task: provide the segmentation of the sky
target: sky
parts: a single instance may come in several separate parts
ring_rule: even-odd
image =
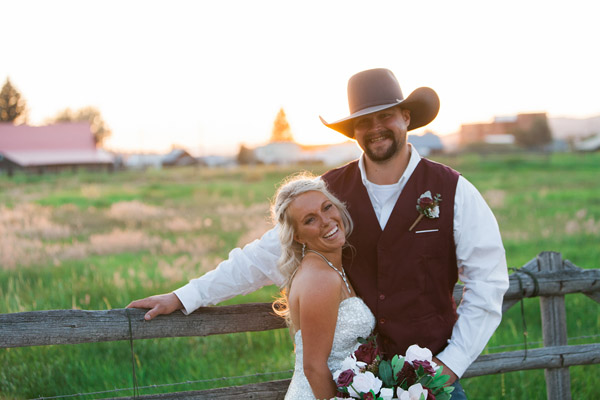
[[[598,50],[600,3],[590,0],[419,1],[287,0],[156,1],[146,0],[58,1],[0,0],[0,23],[3,33],[0,60],[0,84],[8,77],[28,103],[29,123],[37,126],[67,107],[74,109],[90,106],[98,108],[113,134],[104,145],[109,149],[131,152],[167,151],[174,145],[184,147],[196,155],[236,155],[241,144],[255,146],[268,142],[275,117],[281,107],[285,110],[295,139],[302,144],[340,143],[347,138],[321,125],[319,115],[329,122],[348,116],[346,88],[348,78],[358,71],[381,67],[391,69],[398,79],[405,97],[420,86],[429,86],[437,92],[442,104],[437,118],[426,127],[413,132],[421,135],[426,129],[442,136],[458,131],[462,123],[489,122],[496,116],[514,115],[521,112],[547,112],[549,116],[582,118],[600,114],[600,54]]]

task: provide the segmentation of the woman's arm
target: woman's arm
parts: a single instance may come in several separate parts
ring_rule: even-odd
[[[304,349],[303,360],[304,372],[316,398],[321,399],[329,399],[335,396],[337,388],[327,364],[328,358],[331,352],[340,301],[341,285],[341,279],[333,270],[320,260],[310,258],[305,259],[303,263],[303,275],[295,278],[293,290],[297,291],[298,297],[300,326]]]

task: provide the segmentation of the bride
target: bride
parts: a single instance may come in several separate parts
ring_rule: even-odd
[[[280,239],[282,247],[282,255],[279,261],[279,268],[286,280],[282,292],[284,296],[273,304],[276,312],[286,318],[294,338],[296,358],[293,377],[285,398],[297,400],[308,399],[330,399],[336,396],[337,388],[332,375],[335,370],[340,368],[342,361],[357,348],[357,337],[368,337],[375,325],[375,318],[363,301],[358,297],[347,279],[342,263],[342,250],[352,229],[352,221],[344,205],[330,193],[322,180],[304,175],[290,180],[279,188],[272,209],[273,217],[280,226]]]

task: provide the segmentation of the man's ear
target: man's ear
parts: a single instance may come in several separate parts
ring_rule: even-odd
[[[410,114],[410,110],[406,109],[401,109],[401,114],[403,118],[404,119],[407,126],[410,124],[410,119],[411,121]]]

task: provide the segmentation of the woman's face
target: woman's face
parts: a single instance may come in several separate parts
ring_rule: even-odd
[[[288,207],[288,211],[293,222],[295,233],[294,238],[297,242],[306,244],[307,249],[315,250],[323,253],[334,252],[341,248],[345,242],[345,233],[340,212],[336,206],[322,193],[318,191],[310,191],[300,195],[293,200]]]

